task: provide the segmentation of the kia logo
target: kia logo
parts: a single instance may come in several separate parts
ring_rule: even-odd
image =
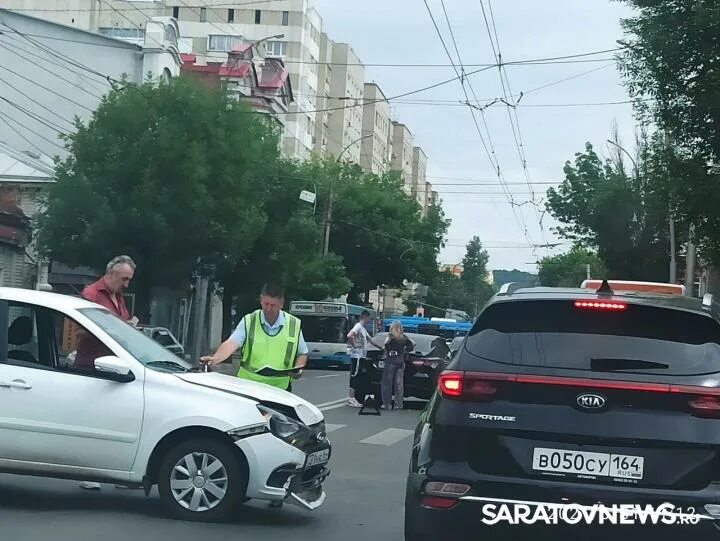
[[[583,408],[588,409],[598,410],[604,408],[606,404],[606,398],[598,394],[584,393],[577,396],[577,405]]]

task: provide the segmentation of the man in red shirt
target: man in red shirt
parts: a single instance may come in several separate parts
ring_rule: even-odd
[[[131,320],[124,298],[124,293],[133,277],[136,266],[132,259],[128,256],[117,256],[108,263],[106,269],[106,274],[96,282],[86,287],[81,295],[87,300],[103,306],[125,321],[135,324],[136,321]]]
[[[137,325],[138,321],[136,317],[131,318],[124,299],[124,293],[133,277],[136,266],[132,259],[128,256],[119,256],[114,258],[107,264],[105,275],[94,283],[87,286],[82,293],[82,298],[105,307],[118,317],[132,325]],[[105,355],[112,355],[111,351],[96,338],[82,329],[79,333],[74,369],[84,371],[94,372],[94,360]],[[79,485],[83,488],[93,490],[100,490],[100,484],[96,483],[86,482]]]

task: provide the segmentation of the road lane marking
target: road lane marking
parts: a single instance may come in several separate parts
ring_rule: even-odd
[[[412,430],[393,428],[388,428],[372,436],[360,441],[360,443],[368,444],[372,445],[391,446],[407,438],[413,434]]]
[[[326,424],[326,433],[330,433],[343,428],[347,426],[348,425],[342,424]]]
[[[342,403],[321,407],[319,408],[321,412],[342,408],[347,406],[346,399],[343,399]]]
[[[345,374],[331,374],[329,375],[325,375],[317,376],[313,379],[331,378],[344,376],[343,375]]]
[[[327,406],[332,406],[338,404],[344,403],[348,400],[347,397],[342,398],[336,399],[331,401],[318,404],[315,404],[315,406],[321,409]]]

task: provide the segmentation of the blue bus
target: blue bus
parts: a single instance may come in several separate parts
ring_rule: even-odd
[[[347,335],[352,328],[359,321],[361,313],[366,309],[371,315],[366,327],[370,335],[374,336],[378,329],[378,315],[373,309],[362,306],[344,303],[317,301],[295,301],[290,304],[290,313],[300,319],[302,323],[302,331],[309,348],[308,362],[311,367],[350,367],[350,359],[347,349]]]
[[[401,317],[391,318],[383,320],[383,329],[387,332],[394,321],[400,321],[405,331],[411,333],[426,334],[431,335],[440,336],[450,341],[458,337],[462,337],[468,334],[472,327],[472,322],[459,322],[451,319],[435,318],[427,318],[415,316],[405,316]]]

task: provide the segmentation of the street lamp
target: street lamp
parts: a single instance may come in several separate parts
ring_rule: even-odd
[[[335,174],[331,178],[330,191],[326,219],[324,235],[323,250],[322,255],[325,256],[329,253],[329,245],[331,224],[334,199]],[[354,145],[363,140],[374,135],[374,131],[364,135],[348,144],[341,152],[336,159],[336,163],[339,163],[344,153]]]
[[[251,47],[255,48],[256,47],[260,44],[266,41],[274,39],[281,39],[285,37],[285,35],[283,34],[277,34],[279,35],[270,36],[266,37],[254,42],[251,42]]]
[[[670,208],[668,218],[670,239],[670,260],[669,279],[670,283],[677,283],[677,272],[676,249],[675,228],[671,210]],[[639,169],[635,161],[632,156],[627,150],[617,143],[608,139],[607,142],[617,147],[627,155],[633,163],[637,177],[639,174]]]

